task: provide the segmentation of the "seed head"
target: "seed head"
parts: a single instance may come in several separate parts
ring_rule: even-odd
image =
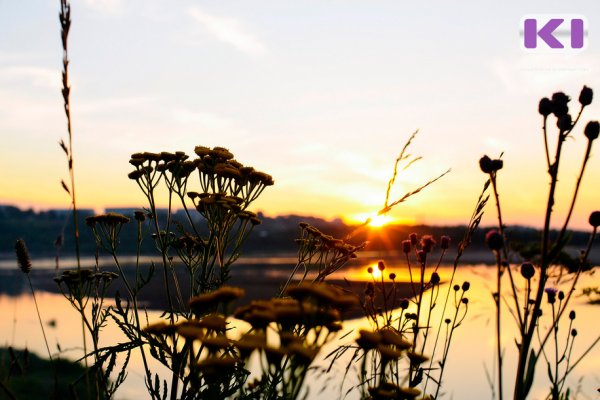
[[[546,288],[545,291],[547,295],[548,303],[550,304],[554,304],[556,300],[556,296],[558,291],[556,288]]]
[[[579,100],[580,104],[585,107],[586,106],[591,104],[593,99],[593,90],[590,88],[584,85],[580,93]]]
[[[15,248],[17,260],[19,267],[23,273],[27,274],[31,271],[32,267],[30,256],[27,248],[25,243],[22,239],[18,239],[15,244]]]
[[[493,229],[493,230],[488,231],[485,237],[485,240],[489,248],[494,251],[498,251],[502,249],[504,245],[504,243],[502,235],[498,230]]]
[[[587,138],[591,141],[592,141],[598,138],[600,131],[600,123],[597,121],[589,121],[584,130],[584,133]]]
[[[466,281],[462,284],[462,290],[466,292],[467,291],[470,289],[470,282]]]
[[[535,269],[532,263],[528,262],[524,262],[521,266],[520,272],[523,277],[528,280],[532,278],[533,277],[535,273]]]
[[[568,114],[569,109],[568,108],[568,103],[570,100],[569,96],[568,96],[562,92],[557,92],[552,95],[553,112],[556,117],[559,118],[563,116]]]
[[[590,214],[589,221],[590,225],[595,228],[599,226],[600,224],[600,211],[595,211]]]
[[[576,312],[573,310],[571,310],[569,314],[569,318],[570,320],[574,320],[576,317]]]
[[[438,273],[437,272],[433,272],[430,280],[431,284],[436,285],[440,283],[440,277]]]
[[[552,113],[553,105],[551,100],[545,97],[540,100],[538,110],[541,115],[545,117],[546,117]]]
[[[139,211],[139,210],[134,212],[134,217],[137,221],[142,222],[144,222],[146,218],[146,213],[143,211]]]
[[[562,132],[570,130],[572,127],[572,118],[570,114],[566,114],[559,117],[558,116],[557,122],[557,126]]]

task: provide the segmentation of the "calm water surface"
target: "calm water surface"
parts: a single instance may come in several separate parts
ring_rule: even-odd
[[[494,270],[484,266],[460,267],[457,273],[457,282],[471,281],[469,311],[467,318],[455,334],[444,379],[445,399],[488,399],[492,398],[485,370],[494,371],[494,308],[491,294],[494,283]],[[0,285],[0,345],[11,345],[18,348],[26,347],[41,355],[46,353],[31,296],[22,290],[25,283],[23,275],[3,272]],[[81,322],[77,314],[60,294],[40,290],[37,295],[43,320],[47,323],[46,329],[51,348],[58,352],[57,345],[62,349],[61,357],[75,359],[81,356]],[[576,399],[599,399],[597,390],[600,386],[600,347],[597,346],[577,367],[567,384],[574,390],[580,389]],[[587,304],[584,298],[574,298],[571,303],[577,310],[576,327],[579,333],[572,353],[576,359],[600,333],[598,321],[600,307]],[[328,375],[316,374],[308,379],[310,383],[309,399],[336,399],[357,381],[352,372],[341,389],[342,377],[346,364],[342,359]],[[138,353],[133,353],[127,380],[118,393],[117,399],[130,399],[145,398],[145,388],[142,373],[143,369]],[[276,280],[283,280],[290,269],[279,267],[292,265],[294,259],[285,257],[272,260],[255,260],[260,269],[248,268],[246,280],[269,275]],[[514,322],[509,314],[505,311],[503,325],[506,329],[503,346],[506,352],[505,365],[506,394],[511,392],[513,372],[511,368],[515,363]],[[536,374],[536,383],[530,399],[544,399],[547,392],[546,364],[542,361]],[[351,268],[337,274],[338,279],[360,280],[369,279],[365,272],[367,264],[354,264]],[[121,332],[110,324],[103,332],[103,343],[108,344],[123,340]],[[362,318],[345,322],[345,330],[340,336],[348,331],[368,327],[368,322]],[[400,262],[397,267],[391,262],[386,273],[395,272],[402,281],[410,278]],[[585,275],[577,287],[598,286],[598,279],[592,275]],[[336,346],[353,339],[356,335],[351,332],[346,339],[334,342],[321,352],[322,357]],[[237,335],[245,329],[242,323],[234,321],[233,336]],[[448,266],[441,269],[442,280],[448,280],[452,270]],[[148,321],[159,320],[160,311],[148,311]],[[548,317],[544,317],[540,325],[544,328],[548,326]],[[350,393],[346,399],[357,399],[356,393]],[[53,260],[47,260],[48,268],[53,268]],[[162,367],[156,366],[155,372],[166,371]]]

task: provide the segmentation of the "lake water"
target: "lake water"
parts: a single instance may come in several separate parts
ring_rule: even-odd
[[[444,377],[444,399],[492,399],[485,369],[492,371],[495,349],[494,328],[494,307],[491,294],[493,290],[495,273],[494,269],[481,265],[460,267],[457,273],[457,283],[471,282],[469,312],[462,326],[456,331]],[[2,271],[0,289],[0,345],[11,345],[17,348],[27,347],[40,355],[46,354],[32,299],[25,289],[26,280],[19,271],[15,271],[13,262],[11,270],[1,267]],[[52,320],[55,324],[45,325],[52,350],[60,344],[62,357],[74,359],[81,356],[81,322],[77,314],[60,294],[39,290],[37,296],[43,320],[47,323]],[[597,390],[600,386],[600,346],[597,346],[576,368],[568,382],[572,390],[580,389],[576,399],[599,399]],[[588,304],[584,297],[574,297],[572,305],[577,311],[575,326],[579,332],[573,351],[575,359],[600,335],[598,322],[600,306]],[[310,384],[309,399],[336,399],[357,381],[352,373],[340,393],[340,384],[345,365],[343,359],[330,373],[311,376],[308,380]],[[275,280],[283,280],[294,258],[281,257],[274,259],[257,259],[244,265],[247,282],[253,276],[270,276]],[[134,352],[130,365],[128,378],[118,393],[117,399],[137,399],[146,397],[140,356]],[[505,352],[505,393],[512,393],[512,366],[516,365],[514,335],[515,324],[510,315],[504,311],[503,325],[506,329],[503,337]],[[544,399],[548,391],[545,362],[541,361],[536,375],[536,383],[529,399]],[[368,279],[365,270],[372,261],[354,263],[346,270],[337,274],[336,279],[346,278],[353,281]],[[120,332],[112,325],[108,325],[103,333],[103,343],[115,343],[122,339]],[[390,262],[386,273],[395,272],[401,280],[408,280],[408,275],[401,262]],[[345,322],[341,336],[348,331],[368,327],[368,323],[364,318]],[[577,287],[598,286],[597,277],[588,274],[583,276]],[[320,353],[322,357],[338,345],[356,337],[353,332],[341,342],[336,340]],[[42,280],[50,279],[40,271],[32,276],[36,287],[51,287],[42,284]],[[442,281],[447,280],[451,272],[449,267],[441,267]],[[159,318],[160,311],[148,311],[148,317],[151,322]],[[244,329],[234,321],[234,335]],[[548,317],[543,317],[540,325],[544,328],[548,326]],[[346,399],[357,399],[357,392],[349,394]],[[47,260],[48,269],[53,267],[53,260]],[[317,395],[324,386],[324,391]]]

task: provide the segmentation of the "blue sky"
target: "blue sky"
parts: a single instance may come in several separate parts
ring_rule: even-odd
[[[453,173],[393,213],[400,220],[430,223],[465,223],[484,178],[476,166],[482,154],[497,155],[504,151],[505,169],[500,179],[509,222],[539,225],[547,185],[537,103],[540,98],[562,89],[576,98],[584,83],[600,92],[599,2],[595,1],[462,2],[338,1],[191,1],[74,0],[70,50],[76,164],[80,204],[92,207],[142,205],[144,200],[126,176],[128,155],[139,150],[192,150],[196,144],[228,146],[241,161],[271,173],[277,182],[256,204],[269,214],[293,213],[346,217],[376,211],[382,202],[393,161],[407,138],[417,128],[421,130],[413,152],[425,157],[399,178],[397,196],[451,167]],[[32,0],[16,2],[0,1],[0,130],[4,143],[0,160],[0,202],[43,208],[69,205],[58,183],[66,174],[64,159],[56,141],[67,135],[59,90],[61,59],[57,1]],[[534,54],[520,50],[519,23],[523,15],[540,13],[581,14],[588,22],[587,49],[577,54]],[[598,204],[598,192],[590,183],[598,180],[599,160],[593,157],[576,214],[579,226],[585,226],[586,215]],[[569,143],[562,189],[569,193],[586,141],[578,129]],[[583,120],[600,119],[600,100],[587,109]]]

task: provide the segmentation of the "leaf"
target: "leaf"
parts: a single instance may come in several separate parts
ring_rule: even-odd
[[[66,145],[62,139],[61,139],[59,143],[60,146],[68,157],[69,153],[67,146],[66,148]]]
[[[71,195],[71,193],[67,185],[64,181],[65,180],[61,180],[61,184],[64,190],[70,195]]]
[[[527,365],[527,369],[524,382],[524,397],[526,397],[532,386],[534,377],[535,369],[537,361],[537,357],[534,350],[531,351]]]

